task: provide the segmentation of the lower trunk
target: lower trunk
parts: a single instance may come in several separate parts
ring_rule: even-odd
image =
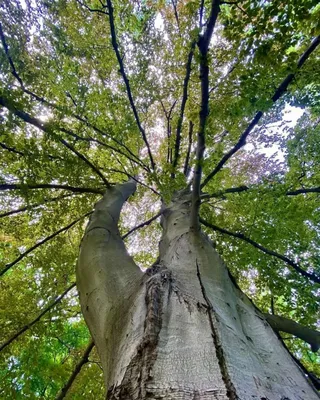
[[[202,233],[190,231],[189,200],[179,199],[164,210],[162,223],[163,231],[158,262],[143,275],[126,252],[115,223],[122,206],[113,214],[105,200],[97,207],[82,244],[77,273],[78,285],[83,313],[97,347],[103,368],[108,399],[134,400],[149,399],[205,399],[314,400],[319,398],[265,319],[249,300],[231,281],[226,267],[207,238]],[[113,191],[113,196],[118,198],[119,204],[127,197]]]

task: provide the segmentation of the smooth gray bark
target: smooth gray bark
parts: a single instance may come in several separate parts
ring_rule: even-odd
[[[190,214],[191,198],[189,193],[180,194],[170,204],[163,207],[162,220],[163,234],[159,249],[159,259],[146,274],[142,274],[126,251],[117,228],[117,224],[122,204],[134,190],[133,182],[108,190],[105,196],[97,205],[82,242],[77,272],[77,281],[83,313],[97,347],[103,367],[108,399],[134,400],[143,399],[188,399],[225,400],[229,399],[254,400],[314,400],[319,398],[299,368],[294,362],[264,317],[251,302],[231,281],[226,267],[206,236],[197,231],[190,230]]]
[[[317,352],[320,347],[320,332],[314,330],[297,323],[294,321],[284,317],[276,315],[268,314],[264,314],[266,319],[272,328],[276,331],[280,331],[292,334],[297,337],[298,337],[311,345],[312,351]]]

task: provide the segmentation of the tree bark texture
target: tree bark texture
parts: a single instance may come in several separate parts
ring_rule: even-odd
[[[163,234],[159,248],[159,259],[146,273],[142,273],[128,254],[122,241],[117,225],[122,205],[135,189],[134,183],[130,182],[108,189],[104,197],[97,205],[86,230],[81,246],[77,272],[77,280],[82,310],[101,359],[108,400],[142,400],[147,399],[204,400],[315,400],[320,398],[284,347],[262,314],[231,280],[226,266],[204,234],[190,229],[191,195],[181,191],[172,202],[164,207],[162,220]]]

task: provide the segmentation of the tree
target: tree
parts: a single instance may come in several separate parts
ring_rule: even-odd
[[[3,339],[1,343],[1,398],[70,398],[104,399],[102,374],[108,399],[317,399],[319,365],[318,297],[320,277],[319,252],[320,141],[319,136],[319,6],[316,1],[180,1],[42,0],[36,1],[4,0],[0,6],[1,72],[0,108],[1,116],[1,289]],[[286,121],[287,110],[301,112],[297,124]],[[83,320],[75,287],[79,290]]]

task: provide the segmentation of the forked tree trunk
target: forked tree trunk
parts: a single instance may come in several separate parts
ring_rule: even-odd
[[[178,195],[163,211],[162,225],[163,229],[159,260],[147,273],[143,274],[126,251],[117,227],[118,218],[124,201],[136,190],[132,181],[111,189],[97,205],[82,242],[77,272],[77,281],[83,313],[92,335],[101,359],[108,399],[134,400],[143,399],[185,399],[298,400],[317,400],[318,396],[259,311],[241,291],[232,283],[225,265],[205,235],[190,230],[190,199],[187,193]]]

